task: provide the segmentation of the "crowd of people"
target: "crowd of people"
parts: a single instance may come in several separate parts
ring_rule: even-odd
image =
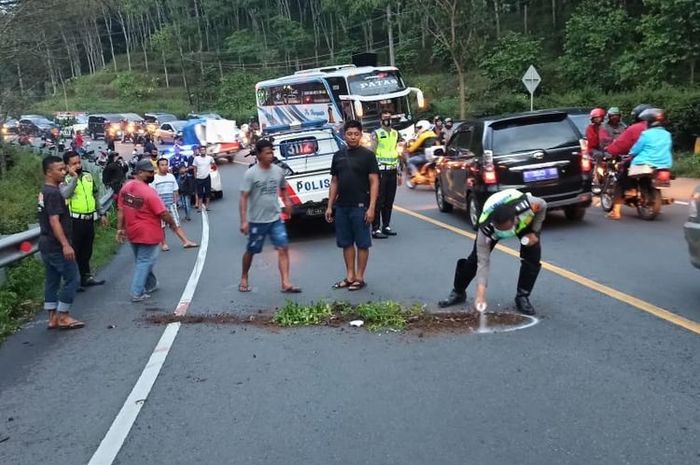
[[[415,139],[402,153],[397,130],[391,127],[391,112],[381,114],[381,127],[372,132],[370,148],[362,146],[363,129],[362,122],[351,120],[344,123],[343,134],[346,146],[333,155],[330,171],[331,177],[325,220],[334,225],[337,245],[342,251],[346,275],[331,287],[357,292],[367,286],[365,279],[372,239],[385,239],[397,235],[390,225],[396,189],[402,182],[402,168],[407,154],[409,171],[418,169],[426,142],[443,143],[450,138],[454,125],[451,118],[417,122]],[[170,159],[160,157],[157,146],[143,147],[148,155],[137,161],[133,170],[133,179],[124,183],[122,166],[111,157],[104,171],[114,170],[111,185],[118,194],[117,241],[130,243],[134,254],[135,268],[130,289],[132,302],[144,302],[158,286],[153,270],[159,252],[170,250],[164,233],[167,225],[187,249],[199,246],[188,238],[180,223],[179,208],[183,209],[188,222],[192,208],[199,212],[208,211],[211,191],[210,171],[215,162],[204,147],[195,147],[195,155],[187,156],[177,148]],[[45,308],[49,313],[49,328],[79,328],[85,324],[70,316],[70,309],[76,292],[105,283],[91,274],[90,263],[96,222],[107,222],[98,200],[96,184],[89,173],[83,172],[79,152],[69,150],[62,158],[51,156],[43,160],[45,183],[39,199],[41,236],[39,246],[46,269]],[[473,279],[477,281],[475,307],[482,310],[486,308],[486,293],[491,253],[500,240],[516,237],[520,240],[521,267],[516,289],[515,307],[522,313],[531,315],[536,312],[529,299],[541,267],[540,236],[547,206],[544,200],[514,189],[507,189],[488,198],[479,219],[476,238],[469,258],[457,260],[453,287],[447,298],[438,302],[441,308],[466,302],[466,290]],[[240,230],[247,238],[238,290],[251,292],[250,273],[254,256],[262,251],[265,240],[269,237],[278,254],[281,289],[282,293],[299,293],[303,290],[291,283],[289,245],[286,226],[279,216],[283,207],[289,215],[292,207],[284,172],[274,161],[274,145],[269,139],[260,139],[255,145],[256,163],[246,171],[240,190]],[[641,104],[633,110],[634,123],[627,127],[618,108],[593,109],[586,132],[589,150],[598,162],[607,156],[629,156],[631,175],[639,167],[671,168],[671,135],[665,128],[665,111]],[[616,207],[608,218],[619,219],[621,206],[616,198]]]

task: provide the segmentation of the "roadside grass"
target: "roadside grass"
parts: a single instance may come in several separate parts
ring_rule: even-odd
[[[700,154],[695,154],[687,152],[689,153],[681,153],[674,156],[674,162],[672,170],[675,175],[679,177],[700,178]]]
[[[24,231],[29,225],[37,222],[37,203],[38,193],[43,181],[41,170],[41,158],[29,152],[5,146],[0,146],[10,160],[8,172],[0,179],[0,234],[10,234]],[[43,298],[44,270],[38,253],[4,269],[6,280],[0,286],[0,342],[15,331],[24,323],[32,319],[41,309]],[[112,212],[109,216],[109,227],[97,227],[92,263],[96,270],[106,265],[117,251],[118,245],[115,240],[116,230],[116,215]],[[100,176],[94,177],[99,183]]]
[[[346,302],[330,302],[322,301],[306,305],[288,301],[273,316],[273,322],[283,327],[298,326],[315,326],[331,324],[335,320],[345,321],[355,319],[362,320],[364,324],[370,331],[390,330],[404,330],[410,320],[419,318],[425,314],[421,305],[417,304],[407,307],[397,302],[387,301],[369,302],[357,305],[350,304]]]

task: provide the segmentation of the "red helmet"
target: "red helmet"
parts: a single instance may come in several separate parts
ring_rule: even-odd
[[[601,108],[596,108],[591,111],[589,116],[591,119],[596,118],[603,118],[607,115],[605,109]]]

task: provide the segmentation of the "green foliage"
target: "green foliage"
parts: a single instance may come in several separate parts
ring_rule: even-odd
[[[514,32],[506,32],[496,43],[489,54],[481,63],[481,67],[490,81],[490,88],[511,88],[522,87],[521,78],[530,65],[540,66],[542,58],[542,40]]]
[[[324,301],[309,305],[300,304],[292,301],[287,301],[283,307],[275,314],[274,321],[281,326],[301,326],[318,325],[327,321],[333,315],[333,310],[332,305]]]
[[[633,23],[623,8],[614,2],[602,2],[595,0],[584,0],[566,24],[566,36],[563,55],[560,61],[562,75],[572,85],[579,88],[588,86],[601,88],[605,90],[615,90],[619,87],[620,77],[617,60],[628,45],[633,32]]]
[[[152,77],[131,72],[119,73],[116,78],[112,83],[113,87],[118,91],[121,98],[128,101],[135,101],[140,100],[152,95],[155,90],[155,83]]]
[[[216,107],[225,115],[239,121],[247,121],[248,118],[256,114],[257,111],[255,93],[255,84],[265,77],[248,72],[236,71],[237,72],[228,73],[219,87],[218,92],[218,97],[216,101]]]
[[[37,205],[38,193],[43,183],[43,175],[41,169],[41,159],[27,150],[19,149],[3,144],[0,148],[9,159],[12,166],[0,180],[0,230],[0,234],[11,234],[25,230],[29,224],[37,223]]]
[[[676,176],[683,177],[700,178],[700,155],[691,153],[682,153],[675,156],[672,171]]]
[[[0,289],[0,341],[17,329],[20,324],[33,316],[41,301],[44,271],[42,264],[36,258],[28,258],[17,264],[6,268],[7,281]]]
[[[424,311],[420,305],[415,305],[409,308],[405,308],[399,303],[392,301],[382,301],[380,302],[370,302],[359,305],[353,309],[353,313],[359,318],[363,320],[370,331],[375,331],[385,329],[403,330],[411,317],[419,317]]]

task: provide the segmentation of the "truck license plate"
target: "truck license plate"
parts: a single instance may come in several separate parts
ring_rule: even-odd
[[[306,215],[312,217],[323,216],[325,213],[325,208],[321,207],[317,207],[315,208],[310,208],[306,210]]]

